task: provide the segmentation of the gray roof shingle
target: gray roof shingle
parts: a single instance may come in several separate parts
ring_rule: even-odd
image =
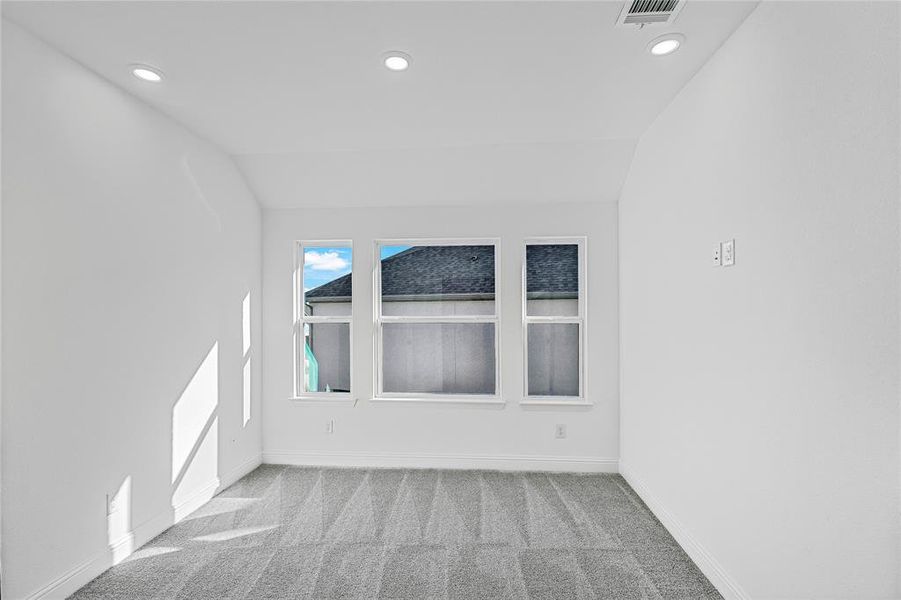
[[[495,292],[495,264],[494,247],[485,245],[449,246],[416,246],[382,260],[382,288],[383,298],[438,296],[491,298]],[[527,247],[527,291],[529,296],[556,297],[575,297],[578,290],[578,247],[573,244],[531,245]],[[308,302],[343,299],[351,296],[351,275],[347,274],[307,292],[305,296]]]
[[[577,296],[579,284],[578,261],[578,244],[533,244],[526,247],[526,284],[528,297],[543,297],[572,298]]]

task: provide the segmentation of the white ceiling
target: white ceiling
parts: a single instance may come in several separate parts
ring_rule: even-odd
[[[536,154],[561,151],[579,155],[586,142],[595,146],[593,153],[610,160],[609,172],[575,195],[617,194],[637,139],[668,102],[752,10],[756,3],[688,0],[673,26],[622,29],[613,27],[623,2],[39,2],[3,2],[3,15],[236,155],[262,202],[270,206],[360,203],[355,191],[323,199],[315,189],[298,199],[291,194],[303,181],[277,186],[259,178],[286,178],[312,153],[328,152],[319,161],[341,163],[350,155],[365,165],[365,151],[428,149],[438,164],[459,148],[479,146],[474,155],[496,156],[500,148],[511,148],[510,170],[533,168]],[[673,55],[657,58],[645,52],[648,41],[671,30],[686,34],[685,46]],[[143,84],[129,74],[129,63],[151,63],[166,73],[163,84]],[[411,69],[402,73],[390,72],[380,64],[383,52],[397,49],[412,55]]]

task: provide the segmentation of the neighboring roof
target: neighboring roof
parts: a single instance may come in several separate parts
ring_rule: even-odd
[[[526,267],[527,297],[557,298],[569,298],[576,297],[578,293],[578,246],[574,244],[533,244],[526,247]]]
[[[466,298],[491,298],[495,292],[494,246],[416,246],[382,260],[382,298],[441,297]],[[576,245],[532,245],[527,248],[528,269],[527,290],[531,297],[534,293],[543,297],[575,297],[578,290],[578,249]],[[307,302],[347,300],[351,297],[351,275],[348,274],[305,293]]]
[[[349,301],[351,297],[352,287],[351,274],[349,273],[339,278],[307,291],[304,296],[306,301],[316,300],[321,301],[328,299],[333,300],[345,299]]]
[[[382,298],[418,296],[465,296],[492,297],[495,292],[495,259],[493,246],[417,246],[382,260]]]

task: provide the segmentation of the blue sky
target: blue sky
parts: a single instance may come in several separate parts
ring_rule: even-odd
[[[397,245],[395,246],[381,246],[381,253],[380,259],[383,260],[398,253],[411,248],[411,246],[407,245]]]
[[[306,291],[339,278],[351,272],[352,249],[348,247],[305,247],[304,252],[304,279],[303,284]]]
[[[304,247],[304,264],[303,283],[305,291],[312,289],[339,278],[351,272],[352,254],[352,249],[348,247],[308,247]],[[410,245],[396,245],[392,246],[381,246],[380,258],[382,260],[410,248]]]

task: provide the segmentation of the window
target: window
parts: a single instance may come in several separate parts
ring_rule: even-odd
[[[302,242],[297,244],[296,295],[294,338],[295,360],[295,397],[333,397],[349,396],[351,391],[352,357],[351,347],[352,313],[352,243],[336,242]]]
[[[525,362],[525,386],[527,401],[582,401],[584,397],[583,371],[584,367],[584,349],[583,345],[585,300],[584,238],[527,240],[524,249],[523,286],[523,324],[526,343]]]
[[[498,308],[496,300],[497,263],[496,256],[497,242],[492,240],[377,241],[376,252],[375,292],[377,329],[376,352],[376,395],[382,399],[405,399],[471,401],[499,401]]]

